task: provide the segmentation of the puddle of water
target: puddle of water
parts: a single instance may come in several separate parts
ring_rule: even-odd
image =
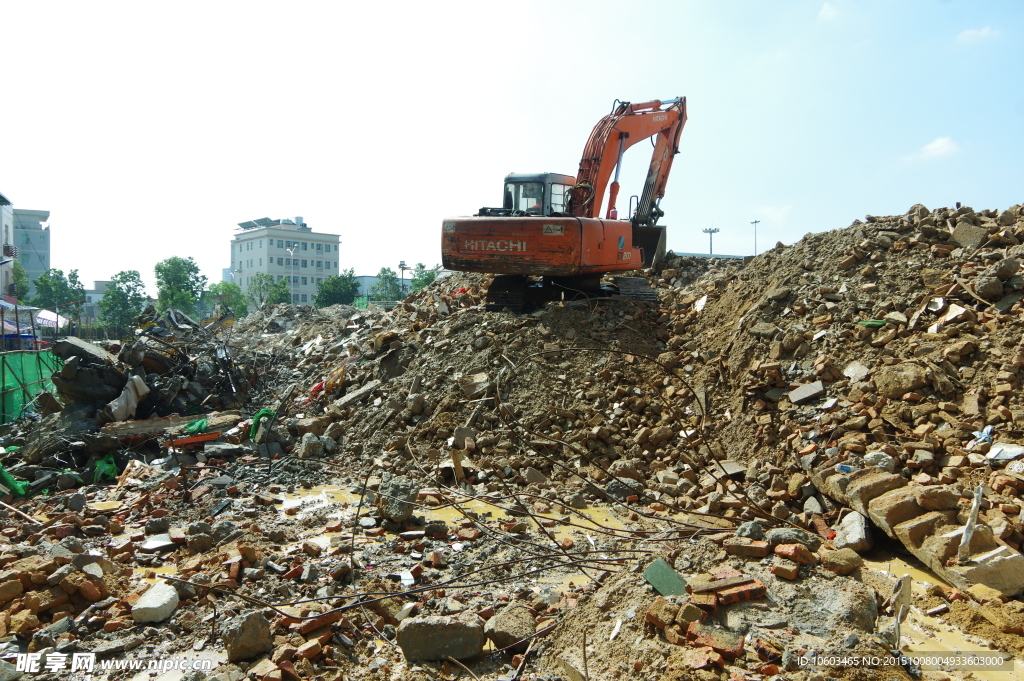
[[[141,567],[133,569],[133,577],[138,578],[150,584],[154,584],[165,581],[159,577],[163,575],[173,576],[177,575],[177,565],[165,565],[157,567]],[[154,573],[155,577],[146,577],[145,575],[150,572]]]
[[[927,616],[912,608],[910,613],[901,626],[902,640],[905,652],[912,653],[937,652],[990,653],[994,650],[969,642],[960,630],[945,623],[938,617]],[[912,582],[912,588],[915,593],[924,593],[929,586],[935,584],[949,586],[946,582],[929,571],[916,567],[902,558],[890,555],[875,555],[872,560],[865,560],[865,568],[887,573],[894,578],[910,575]],[[1012,671],[972,671],[973,678],[984,681],[1024,681],[1024,664],[1015,658]],[[966,672],[950,672],[954,678],[962,677]]]

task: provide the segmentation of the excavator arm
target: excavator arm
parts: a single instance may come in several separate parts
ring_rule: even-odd
[[[637,210],[631,218],[634,227],[653,226],[662,213],[656,204],[664,195],[673,157],[678,151],[678,140],[687,118],[685,97],[664,101],[657,100],[636,104],[618,102],[613,112],[600,120],[590,135],[581,160],[576,185],[571,189],[567,211],[579,217],[599,217],[600,209],[614,169],[616,178],[610,184],[608,219],[617,218],[616,200],[619,188],[618,175],[622,157],[626,149],[641,141],[657,136],[646,181]]]

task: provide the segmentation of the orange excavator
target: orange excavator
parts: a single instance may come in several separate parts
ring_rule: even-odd
[[[501,208],[481,208],[475,216],[444,219],[442,233],[442,263],[448,270],[489,273],[497,274],[488,292],[487,309],[520,311],[539,300],[569,299],[617,292],[599,284],[603,274],[649,267],[663,258],[665,250],[665,227],[656,224],[663,213],[659,206],[687,116],[685,97],[669,100],[657,100],[635,104],[616,100],[612,111],[598,122],[587,141],[576,177],[553,173],[525,174],[513,173],[505,177],[504,198]],[[648,138],[654,138],[652,157],[642,194],[630,198],[630,218],[619,220],[617,206],[621,160],[626,149]],[[614,277],[618,292],[631,298],[656,301],[657,297],[644,278]],[[599,217],[607,189],[608,208],[604,218]]]

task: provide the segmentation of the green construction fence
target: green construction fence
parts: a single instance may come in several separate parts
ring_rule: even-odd
[[[0,353],[0,424],[6,424],[21,417],[38,393],[44,390],[53,390],[53,385],[50,379],[53,373],[61,369],[61,361],[48,350],[36,351],[26,350],[4,352]]]

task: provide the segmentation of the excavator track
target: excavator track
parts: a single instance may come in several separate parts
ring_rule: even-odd
[[[614,283],[619,290],[620,294],[633,300],[647,302],[658,303],[659,301],[656,291],[651,287],[646,279],[641,277],[613,277]]]
[[[486,311],[501,311],[507,309],[516,314],[521,314],[525,309],[526,287],[530,284],[526,278],[518,275],[497,275],[488,289],[486,299]]]

